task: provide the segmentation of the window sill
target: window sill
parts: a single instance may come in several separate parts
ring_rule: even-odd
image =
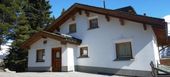
[[[134,61],[134,58],[130,58],[132,59],[116,59],[112,61]]]
[[[45,60],[37,60],[39,61],[35,61],[38,62],[45,62]]]
[[[72,34],[77,32],[70,32],[66,34]]]
[[[78,56],[80,57],[76,57],[79,58],[89,58],[89,56]]]
[[[93,28],[88,28],[88,30],[91,30],[99,28],[100,27],[97,27]]]

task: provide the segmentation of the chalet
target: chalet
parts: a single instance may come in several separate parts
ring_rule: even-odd
[[[167,24],[163,19],[151,17],[144,15],[138,15],[134,9],[130,6],[112,10],[113,9],[108,9],[97,7],[76,3],[73,5],[60,16],[56,20],[56,21],[43,31],[36,33],[23,43],[21,47],[22,48],[28,49],[28,71],[53,71],[51,72],[60,71],[77,71],[93,73],[119,74],[123,75],[138,76],[143,76],[147,77],[150,76],[151,72],[150,62],[152,61],[156,66],[159,62],[159,48],[157,47],[167,44]]]

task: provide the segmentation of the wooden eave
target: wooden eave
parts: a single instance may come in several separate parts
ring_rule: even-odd
[[[35,42],[42,38],[47,38],[47,37],[60,41],[60,42],[65,44],[68,43],[72,44],[79,45],[81,44],[81,40],[74,38],[68,38],[57,34],[44,31],[43,31],[36,33],[33,35],[21,45],[21,48],[29,48],[29,46],[33,44]]]
[[[154,32],[157,39],[158,46],[165,46],[170,45],[170,38],[167,33],[168,33],[167,28],[167,24],[166,22],[165,27],[164,29],[153,27],[152,28]]]
[[[81,11],[97,13],[98,14],[102,14],[108,17],[105,18],[114,17],[124,20],[128,20],[141,23],[143,24],[145,30],[147,29],[146,26],[149,26],[147,24],[151,25],[155,34],[156,38],[157,38],[157,42],[159,46],[161,45],[165,45],[170,44],[170,38],[168,43],[167,28],[167,24],[164,19],[157,18],[140,15],[134,14],[128,14],[130,13],[115,10],[111,10],[98,7],[91,6],[82,4],[80,4],[77,3],[72,6],[57,19],[56,20],[55,22],[51,24],[47,29],[46,27],[46,31],[52,32],[60,26],[66,21],[78,12],[80,14],[83,12]]]
[[[75,3],[77,4],[75,4],[72,6],[65,12],[53,23],[51,24],[53,25],[49,26],[46,30],[51,32],[53,31],[60,26],[72,16],[76,14],[78,12],[82,11],[82,10],[96,13],[105,15],[118,18],[124,19],[136,22],[142,23],[149,24],[155,27],[162,28],[166,27],[164,26],[165,24],[164,19],[155,18],[146,16],[138,15],[131,14],[124,12],[113,10],[106,9],[92,6],[81,4]]]

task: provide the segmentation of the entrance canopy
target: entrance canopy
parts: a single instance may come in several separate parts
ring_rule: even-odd
[[[35,42],[42,38],[47,38],[47,37],[60,41],[62,45],[63,44],[70,43],[71,44],[80,45],[81,44],[81,40],[73,37],[69,35],[57,33],[51,33],[46,31],[43,31],[36,33],[33,35],[28,39],[21,45],[21,48],[29,48],[30,46],[31,45]]]

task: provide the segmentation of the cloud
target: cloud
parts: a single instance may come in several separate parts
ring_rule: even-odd
[[[170,37],[170,15],[167,15],[163,17],[168,24],[168,34]]]
[[[9,52],[8,52],[11,44],[12,42],[12,40],[10,40],[5,44],[7,45],[3,45],[1,46],[2,50],[0,50],[0,60],[4,58],[5,56],[9,54]]]
[[[170,23],[170,15],[165,16],[162,18],[164,18],[166,22]]]

